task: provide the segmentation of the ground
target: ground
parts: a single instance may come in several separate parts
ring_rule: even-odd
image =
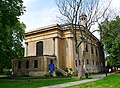
[[[5,76],[1,75],[3,76],[0,78],[0,88],[36,88],[46,86],[58,84],[70,82],[75,81],[80,81],[79,79],[73,78],[64,77],[63,79],[63,77],[61,78],[62,77],[58,78],[41,78],[37,77],[39,78],[29,77],[17,77],[9,79],[3,78]],[[70,87],[67,88],[120,88],[119,86],[120,82],[120,73],[116,73],[118,74],[113,74],[109,75],[106,77],[102,79],[92,82],[90,82],[74,86]],[[84,80],[86,80],[85,78]],[[88,78],[87,80],[89,80]]]
[[[118,74],[113,74],[106,77],[100,80],[95,81],[82,84],[70,87],[65,87],[68,88],[120,88],[120,73],[116,73]]]

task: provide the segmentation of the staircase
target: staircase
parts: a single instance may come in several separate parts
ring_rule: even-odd
[[[67,76],[67,71],[66,73],[63,69],[56,67],[56,71],[57,70],[63,74],[65,76]]]

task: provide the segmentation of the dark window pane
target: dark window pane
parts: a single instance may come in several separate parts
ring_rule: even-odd
[[[18,69],[21,69],[21,61],[18,61]]]
[[[91,53],[94,54],[93,47],[93,45],[91,45]]]
[[[89,64],[89,59],[87,59],[87,64]]]
[[[29,61],[26,61],[26,67],[28,70],[29,66]]]
[[[92,61],[93,63],[94,66],[94,60]]]
[[[80,64],[80,59],[79,61],[79,66]]]
[[[36,47],[36,56],[42,56],[43,54],[43,42],[41,41],[39,42],[37,42]]]
[[[100,65],[99,64],[98,60],[97,62],[96,60],[96,66]]]
[[[38,68],[38,60],[34,60],[34,68]]]
[[[86,44],[86,52],[88,52],[88,44]]]
[[[53,64],[53,60],[50,60],[50,64]]]
[[[77,68],[77,60],[75,60],[75,64]]]

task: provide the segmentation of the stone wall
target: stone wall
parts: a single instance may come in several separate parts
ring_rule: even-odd
[[[53,60],[54,65],[55,63],[55,57],[53,56],[42,56],[40,57],[28,57],[21,59],[16,59],[12,60],[12,62],[13,74],[17,76],[29,76],[27,75],[32,76],[45,76],[43,75],[47,74],[48,70],[48,65],[50,64],[50,60]],[[38,66],[37,67],[33,66],[35,65],[34,61],[37,60],[38,62]],[[29,61],[29,68],[26,68],[26,61]],[[18,63],[20,60],[21,62],[21,68],[19,68]]]

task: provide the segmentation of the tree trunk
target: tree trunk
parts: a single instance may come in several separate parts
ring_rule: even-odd
[[[82,65],[82,63],[80,66],[79,62],[80,64],[79,60],[80,60],[79,52],[79,48],[77,48],[76,51],[76,53],[77,65],[78,77],[79,78],[83,77],[84,74],[82,68],[83,70]]]

